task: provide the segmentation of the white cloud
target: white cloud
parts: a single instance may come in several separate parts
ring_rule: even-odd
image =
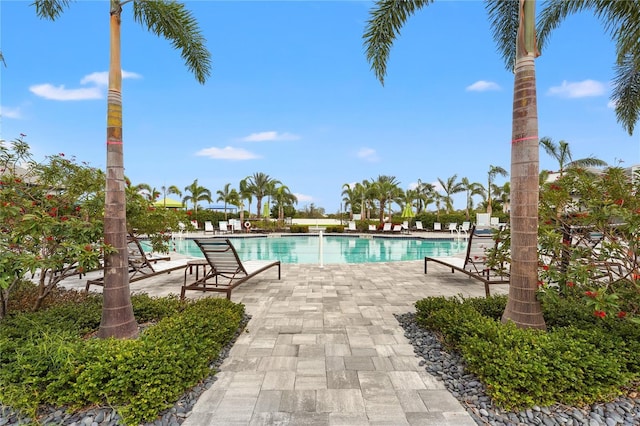
[[[313,197],[312,196],[298,193],[294,193],[294,194],[298,200],[299,204],[301,202],[309,202],[313,201]]]
[[[599,96],[605,94],[605,84],[594,80],[586,80],[579,82],[569,82],[565,80],[560,86],[551,87],[548,91],[548,95],[569,98],[577,98]]]
[[[362,148],[356,153],[357,157],[366,161],[373,162],[375,162],[379,161],[379,157],[374,149],[368,148],[364,147],[366,148]]]
[[[247,160],[260,158],[259,156],[244,149],[227,146],[228,147],[222,148],[214,147],[203,149],[196,153],[196,155],[208,157],[212,159],[231,160]]]
[[[266,132],[253,133],[247,136],[240,139],[241,141],[248,142],[278,141],[286,141],[299,140],[300,138],[299,136],[288,132],[280,133],[276,131],[264,131]]]
[[[97,87],[76,89],[66,89],[64,85],[58,86],[57,87],[50,84],[42,84],[38,85],[34,85],[29,88],[30,91],[35,94],[46,99],[63,101],[76,100],[100,99],[103,97],[101,89]]]
[[[465,91],[474,91],[478,92],[491,91],[499,90],[502,88],[498,84],[490,81],[480,80],[466,87]]]
[[[18,119],[22,118],[22,114],[21,113],[20,108],[14,108],[2,106],[0,106],[0,116],[7,118]]]
[[[95,72],[87,75],[81,79],[80,83],[83,84],[93,83],[93,84],[101,86],[108,86],[108,71],[104,71],[102,72]],[[125,79],[131,78],[136,79],[143,77],[139,74],[122,70],[122,78]]]
[[[610,100],[607,104],[607,108],[614,109],[616,108],[617,104],[617,102],[613,100]]]
[[[84,85],[88,84],[93,85],[92,87],[73,89],[68,89],[63,85],[56,86],[46,83],[47,84],[32,85],[29,89],[31,92],[46,99],[63,101],[78,100],[103,99],[103,88],[108,85],[108,72],[104,72],[95,72],[87,75],[80,80],[80,84]],[[141,78],[140,74],[129,72],[123,70],[122,75],[123,79],[130,78]]]
[[[415,190],[418,186],[418,182],[412,182],[408,185],[408,189],[413,190]]]

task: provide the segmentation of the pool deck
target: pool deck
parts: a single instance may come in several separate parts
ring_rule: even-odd
[[[183,426],[231,425],[405,425],[470,426],[476,424],[463,405],[446,390],[443,384],[424,370],[394,315],[415,311],[414,303],[424,297],[461,295],[484,297],[483,283],[454,273],[444,266],[434,264],[425,276],[423,261],[329,265],[283,264],[281,281],[274,270],[267,270],[233,290],[232,301],[244,304],[251,318],[245,332],[238,338],[217,375],[218,379],[199,399]],[[184,277],[182,269],[132,283],[131,290],[157,296],[179,294]],[[83,289],[86,280],[73,277],[64,281],[64,286]],[[186,297],[225,297],[214,293],[191,292]],[[507,286],[492,286],[492,293],[505,294]],[[178,255],[171,263],[186,262],[186,258]]]

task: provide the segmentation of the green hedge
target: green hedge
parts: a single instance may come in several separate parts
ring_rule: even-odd
[[[309,231],[309,226],[307,225],[298,225],[292,224],[290,227],[290,232],[293,233],[308,233]]]
[[[87,338],[84,333],[99,326],[100,306],[93,305],[89,307],[65,306],[35,314],[20,314],[0,324],[0,402],[21,410],[33,418],[39,405],[66,406],[76,409],[92,405],[109,405],[116,408],[127,424],[137,424],[144,421],[153,421],[159,412],[171,406],[187,390],[209,375],[211,362],[218,357],[221,348],[234,337],[244,318],[244,306],[230,302],[226,299],[207,298],[191,303],[180,302],[174,298],[156,300],[146,297],[134,299],[134,310],[147,320],[158,320],[157,324],[148,327],[138,339],[123,340]],[[55,315],[60,312],[68,314],[61,324]],[[74,308],[78,310],[77,325],[71,319]]]
[[[606,400],[622,393],[624,387],[640,379],[640,356],[638,340],[638,326],[626,321],[615,319],[608,321],[576,321],[582,328],[572,325],[562,324],[555,319],[564,320],[567,316],[564,311],[574,312],[577,302],[567,302],[545,310],[545,314],[549,316],[549,330],[545,332],[531,329],[518,329],[513,323],[501,324],[500,317],[506,298],[501,296],[484,300],[440,297],[424,299],[416,303],[416,319],[421,326],[439,332],[450,347],[460,352],[466,362],[468,370],[478,376],[486,385],[488,393],[497,405],[510,409],[520,409],[536,405],[543,406],[558,403],[574,405]]]

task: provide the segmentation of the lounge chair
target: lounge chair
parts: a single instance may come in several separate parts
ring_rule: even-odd
[[[401,233],[402,231],[402,225],[398,224],[394,224],[396,225],[393,225],[392,230],[393,233]]]
[[[434,222],[433,226],[433,230],[436,231],[441,231],[442,229],[441,223],[437,222]]]
[[[129,274],[129,283],[134,282],[164,273],[169,273],[174,270],[181,269],[185,267],[184,263],[177,264],[173,263],[160,269],[156,269],[158,261],[171,261],[170,256],[166,255],[154,255],[145,253],[138,239],[130,236],[127,245],[128,250]],[[87,280],[85,290],[88,292],[91,285],[95,285],[104,286],[104,277],[94,278]]]
[[[468,233],[470,230],[471,225],[469,221],[464,221],[460,227],[458,231],[460,233],[464,233],[465,237],[469,234]]]
[[[203,276],[188,284],[186,272],[181,292],[181,299],[184,299],[186,290],[222,292],[226,294],[227,299],[230,299],[232,290],[244,282],[269,268],[278,266],[278,281],[281,277],[281,261],[241,261],[234,247],[229,239],[214,239],[202,240],[196,239],[195,242],[202,251],[210,268]]]
[[[510,280],[508,275],[502,275],[497,271],[489,268],[486,262],[487,259],[486,250],[497,245],[497,244],[490,229],[480,229],[472,227],[467,247],[467,250],[464,258],[454,257],[441,258],[425,257],[424,266],[424,273],[427,274],[427,268],[428,262],[435,262],[446,266],[450,268],[452,273],[456,271],[464,273],[469,277],[483,282],[485,289],[486,296],[490,297],[490,291],[489,286],[495,284],[509,284]]]
[[[222,234],[225,234],[229,232],[229,226],[228,221],[218,221],[220,222],[218,224],[219,228],[218,232]]]
[[[449,223],[448,225],[448,229],[452,235],[455,231],[457,234],[458,230],[458,226],[457,223]]]
[[[205,234],[208,232],[215,233],[215,230],[213,226],[211,221],[205,221],[204,224],[204,232]]]
[[[415,224],[415,230],[418,231],[425,231],[425,230],[421,221],[416,221]]]
[[[377,229],[376,225],[370,224],[368,227],[369,232],[376,232],[377,230]]]
[[[392,232],[392,223],[388,222],[387,222],[385,223],[384,223],[382,231],[385,232]]]
[[[348,232],[357,232],[356,222],[354,221],[349,221],[348,224],[348,226],[346,230]]]
[[[232,229],[233,233],[237,232],[241,232],[243,231],[243,227],[242,224],[239,219],[234,219],[230,222]]]
[[[404,220],[401,226],[401,232],[404,233],[409,234],[410,232],[409,222]]]

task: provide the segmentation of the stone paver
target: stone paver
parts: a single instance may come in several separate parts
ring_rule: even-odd
[[[430,265],[429,275],[424,275],[422,261],[348,265],[301,265],[283,264],[281,281],[268,271],[246,282],[234,290],[231,300],[244,304],[251,319],[220,368],[217,381],[199,399],[183,426],[234,425],[395,425],[470,426],[476,424],[462,405],[432,376],[421,366],[394,315],[415,311],[414,302],[429,296],[450,296],[459,294],[483,297],[483,285],[439,265]],[[179,294],[183,272],[176,272],[133,283],[132,292],[145,291],[153,295]],[[189,297],[222,297],[215,294],[190,292]],[[492,293],[505,293],[506,286],[492,286]],[[84,280],[79,280],[72,286],[84,286]]]

